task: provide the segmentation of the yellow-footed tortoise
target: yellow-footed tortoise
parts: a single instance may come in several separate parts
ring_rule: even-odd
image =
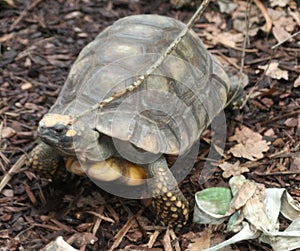
[[[137,89],[116,99],[101,109],[88,113],[75,119],[76,115],[80,114],[96,104],[129,86],[155,62],[186,25],[172,18],[155,15],[136,15],[120,19],[102,32],[89,44],[83,49],[72,67],[67,80],[55,104],[39,123],[38,132],[41,142],[34,150],[30,161],[33,168],[49,177],[59,171],[60,163],[65,160],[68,171],[78,174],[86,174],[94,180],[113,181],[123,177],[127,186],[139,185],[147,178],[148,193],[153,197],[153,204],[160,222],[165,225],[180,227],[186,223],[188,218],[188,202],[179,189],[176,180],[167,165],[166,155],[185,156],[198,140],[201,133],[218,113],[232,101],[235,96],[240,96],[242,89],[236,82],[230,80],[220,64],[211,56],[195,33],[191,30],[173,52],[150,77],[145,80]],[[185,161],[177,170],[186,170]]]

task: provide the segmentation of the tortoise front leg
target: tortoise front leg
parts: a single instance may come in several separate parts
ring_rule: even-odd
[[[32,169],[43,177],[48,178],[53,178],[53,176],[57,174],[58,170],[58,169],[63,170],[65,169],[60,167],[64,166],[64,164],[63,157],[58,154],[58,152],[53,149],[53,148],[42,142],[40,142],[32,151],[28,162],[27,165],[32,168]],[[67,173],[64,171],[59,171],[62,172]]]
[[[157,218],[160,222],[162,224],[167,226],[180,228],[187,223],[188,217],[189,204],[187,200],[182,193],[179,188],[176,180],[169,169],[164,155],[157,160],[148,166],[148,176],[152,179],[148,179],[148,185],[149,189],[152,194],[153,198],[152,203],[157,213]]]

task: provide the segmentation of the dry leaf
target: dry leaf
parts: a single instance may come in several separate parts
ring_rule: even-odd
[[[234,29],[243,34],[245,34],[247,30],[246,25],[244,20],[235,19],[233,22]],[[263,27],[258,27],[255,25],[251,26],[247,34],[252,37],[252,36],[256,36],[258,31]],[[254,18],[252,18],[251,22],[256,23],[260,22],[258,21],[260,20],[256,17]]]
[[[294,11],[292,11],[289,7],[288,9],[288,13],[292,18],[293,16],[293,19],[298,23],[296,24],[300,25],[300,12],[296,10]]]
[[[266,70],[266,75],[271,77],[272,78],[276,79],[280,79],[282,78],[286,80],[288,80],[288,71],[284,70],[278,69],[279,63],[274,61],[269,64],[270,65],[258,66],[258,68]]]
[[[232,1],[224,1],[221,0],[217,1],[217,2],[219,6],[220,10],[221,13],[225,13],[230,14],[236,9],[238,5]]]
[[[235,133],[236,134],[228,138],[230,142],[235,141],[239,142],[237,143],[241,143],[243,144],[247,142],[245,141],[260,141],[262,138],[262,136],[258,133],[253,132],[251,129],[245,126],[242,126],[241,129],[237,128],[236,127]]]
[[[266,141],[264,140],[257,142],[253,142],[249,141],[244,144],[238,144],[232,147],[229,151],[229,153],[232,153],[235,157],[244,158],[251,160],[260,159],[264,157],[263,152],[265,152],[269,150],[269,147]]]
[[[297,25],[295,21],[294,21],[292,17],[289,17],[281,16],[278,20],[274,21],[274,26],[282,27],[285,31],[289,32],[293,32],[295,28]]]
[[[228,47],[236,47],[236,43],[244,41],[243,40],[243,34],[239,33],[238,34],[234,34],[227,32],[217,33],[213,38],[213,42],[216,44],[220,43]]]
[[[269,142],[262,140],[262,136],[259,134],[254,132],[250,129],[244,126],[243,126],[241,130],[238,127],[235,132],[235,135],[230,137],[228,141],[234,141],[234,140],[238,142],[239,143],[231,148],[230,148],[228,152],[233,154],[236,157],[242,157],[251,160],[259,159],[263,157],[263,152],[265,152],[269,150]]]
[[[260,11],[256,5],[252,4],[250,8],[250,14],[247,10],[247,2],[245,1],[239,1],[237,9],[236,9],[232,15],[233,25],[234,29],[238,31],[243,34],[247,34],[249,36],[255,36],[260,29],[264,30],[263,19],[263,17],[259,14],[257,14],[261,12]],[[246,23],[247,25],[246,18],[246,14],[247,16],[249,29],[246,28]]]
[[[270,8],[267,9],[269,15],[273,22],[276,20],[277,20],[282,16],[282,12],[281,11]]]
[[[255,193],[251,198],[245,205],[242,210],[242,212],[245,218],[249,222],[253,225],[255,226],[255,228],[263,232],[269,231],[273,231],[275,230],[268,216],[268,212],[267,211],[264,204],[265,194],[265,187],[261,184],[254,184],[256,185],[256,189]]]
[[[203,250],[210,247],[210,242],[212,237],[211,234],[212,234],[211,230],[207,228],[207,229],[200,233],[198,233],[190,239],[191,243],[189,243],[188,248],[185,250],[190,251],[196,251]]]
[[[274,26],[272,30],[272,32],[277,41],[280,42],[285,40],[291,37],[291,33],[295,30],[295,28],[297,25],[295,21],[294,21],[292,17],[288,17],[282,16],[282,12],[281,15],[281,16],[275,20],[273,20]],[[278,16],[276,14],[276,17],[275,16],[272,18],[276,18]],[[274,12],[273,13],[274,15]]]
[[[231,179],[230,186],[234,185],[233,184],[232,181],[238,180],[238,184],[234,184],[238,189],[232,200],[227,212],[234,213],[235,211],[240,209],[245,206],[248,201],[253,197],[255,193],[257,188],[255,183],[251,181],[247,180],[243,181],[245,182],[240,182],[240,177],[235,177]]]
[[[249,172],[249,169],[245,167],[241,167],[239,161],[235,162],[237,163],[232,164],[228,162],[225,162],[219,165],[220,168],[224,171],[222,175],[224,178],[228,178],[232,176],[238,176],[245,172]]]
[[[205,13],[204,14],[205,18],[209,21],[207,22],[213,23],[217,26],[220,27],[221,25],[225,25],[226,28],[226,24],[224,24],[224,20],[222,20],[220,13],[211,12],[207,12]]]
[[[284,28],[279,26],[276,26],[272,28],[272,32],[274,36],[278,43],[279,42],[283,41],[289,38],[290,36],[291,38],[291,34],[284,30]]]
[[[273,7],[278,6],[282,7],[286,7],[289,1],[290,0],[270,0],[272,8]]]

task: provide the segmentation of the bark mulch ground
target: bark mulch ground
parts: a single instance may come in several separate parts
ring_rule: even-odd
[[[139,250],[161,250],[171,245],[176,250],[185,250],[193,239],[205,229],[210,229],[212,237],[217,242],[225,238],[225,225],[215,226],[198,226],[190,222],[186,228],[176,233],[153,225],[154,215],[149,206],[149,201],[140,202],[112,196],[101,190],[85,177],[71,177],[65,182],[60,182],[59,177],[51,182],[38,176],[25,166],[26,158],[38,141],[36,130],[39,121],[55,101],[71,66],[81,49],[106,27],[122,17],[134,14],[149,13],[170,16],[186,22],[196,9],[192,6],[174,10],[168,1],[134,1],[128,0],[104,1],[62,1],[34,0],[32,1],[17,1],[15,8],[0,2],[0,173],[3,179],[11,178],[2,189],[0,197],[0,250],[39,250],[58,236],[62,236],[75,247],[84,250],[106,250],[110,249]],[[234,134],[234,129],[243,124],[260,134],[271,143],[269,150],[262,159],[253,162],[247,167],[251,170],[244,176],[268,187],[285,187],[293,197],[300,202],[300,159],[299,155],[300,139],[300,88],[293,84],[300,72],[299,63],[300,47],[299,42],[287,42],[274,52],[270,49],[276,42],[273,36],[259,31],[256,36],[251,37],[248,49],[255,51],[246,55],[245,62],[245,72],[249,77],[250,82],[246,89],[251,94],[248,106],[250,110],[235,116],[229,115],[228,136]],[[193,205],[193,194],[206,187],[221,186],[228,186],[228,179],[223,178],[221,169],[217,169],[210,179],[203,185],[199,185],[198,180],[209,146],[203,142],[198,161],[191,173],[182,184],[182,189]],[[270,55],[280,61],[280,67],[289,72],[289,80],[276,80],[264,75],[258,66],[269,61]],[[235,58],[240,62],[242,52],[220,45],[210,47],[214,54]],[[251,241],[246,241],[233,246],[231,250],[272,250],[268,246]],[[209,21],[203,16],[195,29],[200,35]],[[212,13],[220,11],[214,1],[205,12]],[[228,14],[221,14],[230,29],[232,20]],[[226,149],[231,146],[232,142],[227,144]]]

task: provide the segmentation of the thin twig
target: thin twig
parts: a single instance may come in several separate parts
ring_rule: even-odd
[[[91,214],[103,220],[111,223],[115,223],[116,222],[112,219],[108,217],[104,216],[101,214],[91,211],[87,211],[87,213]]]
[[[153,234],[151,234],[151,235],[148,242],[147,247],[151,249],[156,241],[158,236],[159,236],[160,232],[161,231],[155,230]]]
[[[242,82],[243,82],[243,71],[245,63],[246,47],[247,44],[249,44],[249,28],[250,24],[249,20],[249,16],[251,12],[252,0],[248,0],[247,3],[245,19],[246,29],[245,37],[243,43],[243,47],[241,60],[240,71],[238,82],[238,83],[240,86],[244,86]],[[241,108],[246,106],[250,93],[249,93],[244,101],[241,106]]]
[[[270,33],[270,32],[272,28],[272,20],[265,6],[264,6],[260,0],[253,0],[257,7],[259,8],[263,15],[265,19],[266,23],[266,32],[269,33]]]
[[[246,46],[249,40],[249,24],[250,26],[249,19],[249,15],[251,11],[251,6],[252,1],[247,1],[246,13],[245,18],[246,27],[245,38],[243,44],[242,56],[241,59],[240,71],[241,75],[243,72],[245,61],[245,52]],[[240,82],[239,84],[241,84]]]
[[[136,89],[151,75],[174,50],[190,30],[209,4],[210,0],[204,0],[189,21],[183,30],[179,34],[166,50],[150,68],[146,72],[146,73],[138,77],[134,83],[123,90],[114,94],[108,98],[104,99],[104,100],[81,113],[73,117],[70,123],[72,124],[80,118],[98,109],[101,109],[113,101]]]
[[[27,15],[28,11],[29,11],[35,8],[38,4],[42,2],[42,0],[36,0],[32,3],[31,4],[28,9],[23,10],[20,15],[14,22],[11,26],[10,25],[9,31],[12,31],[19,22]]]
[[[271,47],[272,50],[276,48],[290,39],[298,35],[299,33],[300,35],[300,31],[299,31],[295,33],[289,37],[280,42],[275,45]]]
[[[0,183],[0,193],[2,190],[7,184],[15,173],[17,173],[20,169],[25,163],[27,158],[25,154],[21,156],[15,164],[11,167],[9,171],[5,174]]]
[[[137,217],[138,217],[142,214],[143,210],[144,209],[142,209],[138,211],[134,216],[130,217],[126,223],[120,231],[116,234],[114,243],[113,244],[109,250],[112,251],[116,249],[119,245],[126,234],[132,226],[134,223]]]

